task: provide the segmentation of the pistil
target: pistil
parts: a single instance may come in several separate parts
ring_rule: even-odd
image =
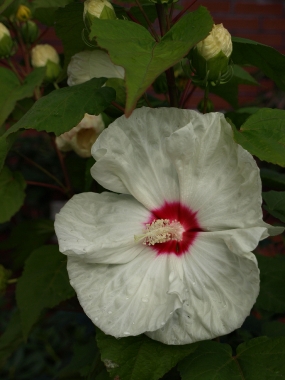
[[[145,245],[153,245],[158,243],[162,243],[173,240],[177,241],[181,241],[184,230],[183,226],[176,220],[171,221],[168,219],[157,219],[150,224],[146,224],[145,233],[140,235],[135,235],[134,238],[135,242],[141,242]]]

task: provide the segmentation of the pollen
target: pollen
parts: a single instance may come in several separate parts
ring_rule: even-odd
[[[175,220],[171,221],[168,219],[157,219],[150,224],[146,224],[145,233],[140,235],[135,235],[134,238],[135,242],[141,242],[145,245],[153,245],[158,243],[162,243],[173,240],[177,241],[181,241],[184,229],[179,221]]]

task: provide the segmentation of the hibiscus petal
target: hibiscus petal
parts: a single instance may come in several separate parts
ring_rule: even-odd
[[[169,202],[179,200],[179,193],[177,175],[175,169],[170,160],[165,145],[165,137],[169,136],[177,129],[189,123],[189,111],[170,108],[151,109],[143,107],[135,110],[128,119],[123,116],[114,121],[98,138],[92,149],[92,154],[97,161],[91,170],[91,174],[101,185],[110,190],[127,194],[131,194],[148,209],[153,209],[161,206],[165,200]]]
[[[209,231],[256,226],[266,226],[262,220],[261,201],[261,184],[259,170],[252,156],[240,146],[234,142],[231,128],[221,113],[211,113],[204,115],[196,113],[192,119],[192,124],[187,125],[172,134],[167,140],[167,150],[178,174],[180,189],[180,201],[198,212],[197,217],[202,228]]]
[[[191,253],[182,257],[184,273],[184,283],[187,290],[187,296],[183,306],[175,311],[164,327],[152,332],[147,332],[147,336],[167,344],[186,344],[227,334],[240,327],[249,313],[259,293],[259,272],[255,256],[247,251],[241,253],[240,248],[247,248],[255,246],[263,232],[263,228],[258,228],[251,232],[254,238],[248,234],[249,240],[244,240],[246,236],[244,231],[227,232],[218,234],[212,233],[201,233],[191,249]],[[228,248],[229,241],[236,243],[231,245],[235,253]]]
[[[182,301],[177,294],[182,292],[180,288],[183,283],[178,279],[174,281],[172,274],[176,266],[181,264],[174,255],[170,256],[157,256],[149,248],[144,246],[144,251],[138,256],[128,263],[123,265],[88,264],[76,257],[68,257],[68,270],[70,281],[76,292],[80,303],[88,317],[101,329],[106,333],[118,337],[141,334],[147,331],[156,330],[165,324],[176,309],[182,307]]]
[[[59,243],[59,248],[61,252],[69,256],[78,256],[86,262],[91,263],[105,263],[109,264],[120,263],[125,263],[132,260],[144,249],[144,245],[138,245],[134,240],[134,235],[140,234],[144,227],[143,223],[149,217],[149,212],[131,196],[127,195],[118,195],[105,192],[101,194],[93,193],[83,193],[75,196],[64,206],[56,217],[55,228]]]
[[[93,51],[87,51],[81,52],[76,54],[72,57],[67,69],[68,79],[68,85],[70,86],[80,84],[85,82],[95,77],[96,78],[104,77],[107,78],[115,78],[124,79],[124,69],[120,66],[114,65],[111,60],[108,54],[101,50],[95,50]]]

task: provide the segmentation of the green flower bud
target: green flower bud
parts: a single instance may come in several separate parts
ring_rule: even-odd
[[[3,23],[0,23],[0,58],[4,58],[9,57],[12,53],[14,44],[9,31]]]
[[[16,13],[16,17],[19,21],[23,22],[29,20],[31,17],[31,11],[28,7],[24,5],[20,5]]]
[[[105,0],[86,0],[84,3],[84,12],[83,16],[86,26],[90,29],[92,23],[95,18],[106,19],[116,19],[116,15],[114,9],[112,5],[109,1]]]
[[[4,268],[4,266],[0,265],[0,294],[3,294],[7,286],[7,283],[9,279],[10,278],[12,273],[11,271]]]
[[[29,20],[21,25],[20,31],[24,42],[27,44],[32,44],[37,39],[39,32],[38,26],[37,26],[35,22]]]
[[[197,107],[200,112],[202,113],[206,113],[213,112],[214,110],[214,106],[213,102],[209,99],[207,97],[206,102],[206,107],[205,104],[205,99],[202,99],[199,103]]]
[[[58,77],[61,70],[58,53],[56,51],[51,45],[46,44],[44,45],[37,45],[32,49],[31,54],[31,60],[32,66],[36,68],[39,67],[46,67],[46,73],[44,81],[47,82],[54,82]]]
[[[232,42],[230,33],[224,28],[222,24],[214,25],[212,30],[208,37],[202,41],[198,43],[194,49],[190,53],[191,65],[197,77],[201,80],[213,82],[217,81],[219,82],[222,76],[227,74],[229,67],[229,58],[232,52]]]

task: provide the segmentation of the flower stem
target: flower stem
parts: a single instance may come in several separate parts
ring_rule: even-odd
[[[11,279],[7,281],[7,284],[12,284],[17,282],[18,280],[18,278],[13,278],[15,279]]]
[[[66,189],[66,188],[60,180],[59,180],[52,174],[40,165],[35,162],[24,155],[18,151],[16,150],[14,150],[16,153],[24,159],[30,164],[34,166],[44,173],[49,177],[55,181],[65,192],[66,193],[68,189]]]
[[[63,156],[61,152],[58,148],[56,144],[55,139],[53,139],[53,144],[54,146],[59,159],[62,170],[64,176],[66,188],[66,192],[70,197],[73,195],[71,189],[72,189],[71,184],[66,166],[64,160]]]
[[[191,77],[187,82],[185,87],[181,95],[179,103],[179,107],[182,108],[183,108],[184,103],[186,98],[187,98],[189,91],[192,81]]]
[[[167,71],[166,69],[166,74],[168,89],[170,106],[174,107],[178,107],[178,98],[173,67],[170,67]],[[165,10],[165,5],[161,4],[156,4],[156,7],[161,34],[162,37],[168,31],[168,27],[170,27],[170,22],[167,22],[167,18]]]
[[[203,110],[203,114],[206,114],[207,112],[207,102],[208,100],[209,88],[207,84],[204,91],[204,103]]]
[[[33,185],[41,187],[45,187],[53,189],[61,192],[65,194],[66,194],[66,191],[62,188],[58,186],[50,184],[43,183],[39,182],[31,181],[27,181],[25,182],[29,185]]]
[[[173,19],[173,23],[176,23],[186,12],[188,10],[199,0],[194,0]]]
[[[19,80],[22,85],[23,81],[20,75],[14,65],[10,58],[7,59],[7,60],[12,70],[15,74]]]
[[[190,92],[188,94],[186,98],[181,106],[182,106],[183,109],[185,105],[188,101],[189,101],[192,95],[196,89],[197,87],[194,85]]]
[[[141,5],[139,0],[135,0],[136,3],[144,17],[154,38],[158,43],[160,39],[158,35],[153,27],[153,26],[147,15],[144,10],[142,6]]]
[[[111,104],[116,108],[124,113],[125,111],[125,109],[117,103],[114,101],[113,100]]]

